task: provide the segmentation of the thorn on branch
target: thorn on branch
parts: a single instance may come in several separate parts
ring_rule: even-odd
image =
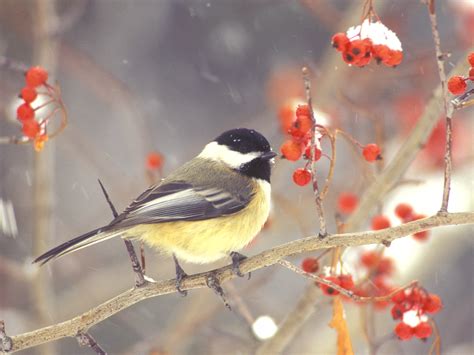
[[[96,354],[103,355],[107,355],[107,353],[96,341],[90,334],[86,332],[87,333],[81,333],[77,334],[76,338],[78,342],[81,347],[85,346],[90,348],[95,351]]]
[[[12,349],[13,345],[13,341],[10,337],[6,335],[5,328],[5,324],[3,320],[0,320],[0,351],[4,352],[8,352]]]
[[[140,287],[148,283],[144,276],[144,272],[142,267],[136,254],[135,250],[131,241],[127,239],[123,239],[132,264],[132,268],[136,276],[136,281],[135,283],[136,287]],[[105,188],[100,179],[98,179],[99,184],[106,200],[109,206],[112,211],[114,218],[118,218],[118,213],[109,196]],[[144,266],[144,256],[142,256],[143,264]]]

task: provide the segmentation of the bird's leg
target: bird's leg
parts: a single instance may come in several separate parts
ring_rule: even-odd
[[[187,291],[185,290],[181,290],[181,285],[184,278],[188,276],[184,271],[180,265],[174,253],[173,255],[173,259],[175,264],[176,276],[176,288],[177,290],[183,297],[187,295]]]
[[[227,301],[219,280],[214,272],[210,272],[207,277],[206,282],[207,286],[210,288],[220,297],[224,304],[227,309],[232,310],[231,307]]]
[[[246,256],[237,252],[232,252],[231,251],[230,256],[232,260],[232,272],[236,275],[240,277],[244,277],[245,276],[240,270],[240,263],[247,258]],[[250,280],[251,273],[249,273],[249,277],[248,277]]]

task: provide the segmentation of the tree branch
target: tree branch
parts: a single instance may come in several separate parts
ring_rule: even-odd
[[[441,226],[468,224],[474,224],[474,212],[450,213],[443,215],[437,215],[422,219],[384,230],[330,235],[323,239],[317,235],[293,241],[263,252],[242,261],[240,266],[243,273],[255,271],[275,264],[284,258],[302,253],[341,246],[346,247],[380,243],[386,240],[391,241],[415,233]],[[86,312],[69,320],[33,331],[11,337],[12,343],[12,352],[21,350],[66,337],[74,337],[78,334],[86,332],[90,327],[137,303],[149,298],[176,292],[175,279],[156,282],[150,282],[139,288],[132,288]],[[207,287],[206,281],[211,273],[222,283],[236,277],[230,265],[209,272],[192,275],[184,279],[182,285],[182,290],[188,290]]]

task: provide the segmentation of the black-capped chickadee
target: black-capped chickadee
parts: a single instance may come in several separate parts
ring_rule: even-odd
[[[241,128],[227,131],[205,146],[199,155],[186,163],[157,184],[150,187],[129,205],[120,215],[107,225],[77,237],[50,250],[34,260],[43,264],[51,260],[114,237],[140,239],[150,246],[173,255],[176,264],[178,287],[185,274],[177,262],[176,258],[195,263],[208,263],[230,255],[237,268],[233,271],[238,272],[238,262],[242,256],[236,252],[244,247],[258,234],[268,217],[270,209],[270,178],[273,159],[277,154],[273,152],[267,139],[255,130]]]

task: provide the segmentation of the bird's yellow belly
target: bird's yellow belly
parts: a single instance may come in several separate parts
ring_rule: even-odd
[[[200,221],[182,221],[143,225],[136,226],[127,231],[126,237],[138,237],[152,247],[169,254],[174,253],[180,259],[195,263],[209,263],[227,256],[230,252],[242,249],[258,234],[268,217],[270,208],[269,191],[261,190],[247,207],[233,215]],[[257,203],[260,208],[254,208]]]

